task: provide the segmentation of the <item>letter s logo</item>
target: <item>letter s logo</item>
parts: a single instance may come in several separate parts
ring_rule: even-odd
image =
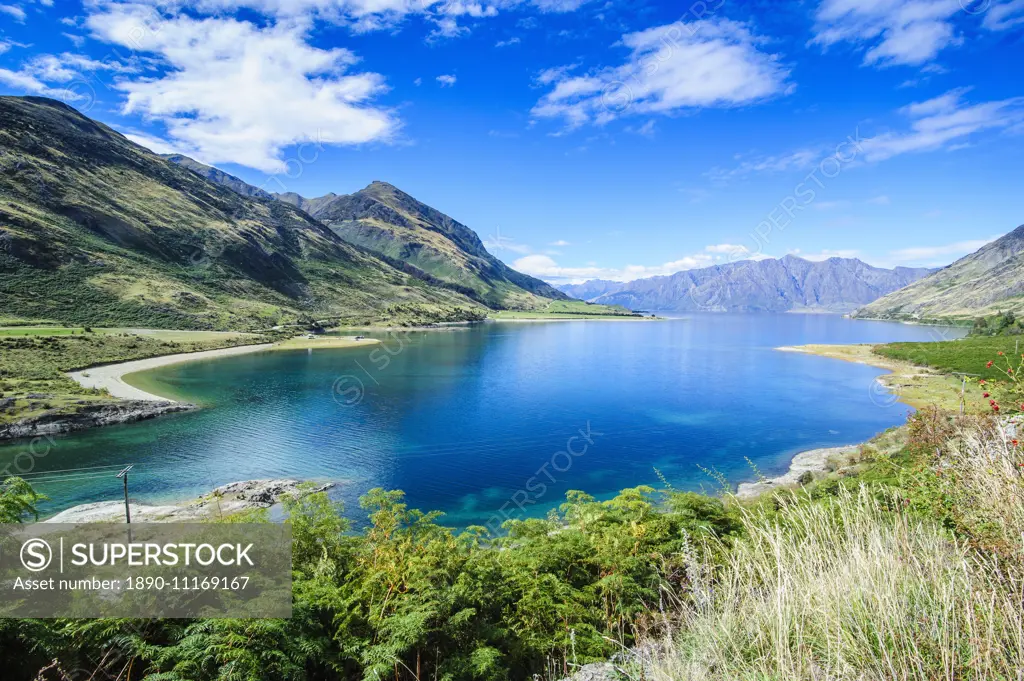
[[[39,572],[46,569],[52,561],[52,551],[48,543],[42,539],[34,538],[25,542],[22,546],[20,556],[23,566],[31,572]]]

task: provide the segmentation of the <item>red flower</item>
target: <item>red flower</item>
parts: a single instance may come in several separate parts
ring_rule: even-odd
[[[1016,447],[1019,444],[1017,439],[1013,439],[1012,441],[1012,445]]]
[[[998,356],[1004,356],[1004,353],[1001,351],[997,352]]]
[[[990,393],[986,392],[983,395],[984,398],[988,398],[990,397]]]
[[[992,407],[993,411],[998,412],[1000,409],[999,405],[993,405]]]
[[[979,381],[979,385],[985,385],[986,383],[987,382],[983,379]]]
[[[986,365],[986,368],[991,368],[993,365],[993,361],[988,361]]]

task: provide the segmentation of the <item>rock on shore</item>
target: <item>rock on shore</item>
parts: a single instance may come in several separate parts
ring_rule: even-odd
[[[792,459],[788,472],[780,476],[752,483],[742,483],[738,485],[736,496],[740,498],[754,498],[770,490],[804,484],[819,475],[829,471],[833,459],[854,453],[860,445],[848,445],[839,447],[815,449],[799,453]]]
[[[267,508],[279,502],[282,497],[288,494],[306,494],[324,491],[333,487],[333,483],[320,484],[308,490],[301,488],[303,482],[291,479],[259,479],[231,483],[218,487],[203,497],[179,504],[161,505],[130,504],[132,522],[184,522],[205,520],[256,508]],[[118,522],[124,520],[124,500],[117,500],[84,504],[67,509],[44,521],[48,523],[65,523]]]
[[[105,403],[81,406],[77,411],[70,413],[55,410],[9,424],[0,425],[0,440],[62,434],[94,427],[136,422],[169,413],[189,411],[195,409],[195,405],[172,402],[150,402],[138,400],[131,400],[117,403]]]

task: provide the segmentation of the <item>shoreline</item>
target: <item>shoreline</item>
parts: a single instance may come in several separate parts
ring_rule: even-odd
[[[84,387],[105,390],[113,397],[123,400],[183,404],[180,400],[152,393],[132,385],[123,379],[127,376],[159,368],[183,363],[243,355],[266,351],[288,351],[322,349],[340,349],[377,344],[380,340],[368,338],[358,340],[354,338],[318,336],[312,339],[294,338],[279,342],[235,346],[189,353],[180,353],[85,368],[67,373],[69,377]]]
[[[871,350],[877,344],[850,344],[844,345],[810,344],[799,346],[784,346],[775,348],[776,351],[818,356],[868,366],[888,372],[880,374],[874,379],[877,385],[866,386],[873,401],[880,407],[889,407],[898,402],[920,410],[934,404],[952,410],[958,410],[961,385],[960,379],[933,369],[878,355]],[[974,388],[969,386],[966,393],[967,407],[983,406]]]
[[[836,469],[831,464],[839,457],[856,453],[865,443],[834,447],[818,448],[799,452],[794,455],[786,473],[770,478],[763,478],[757,481],[739,483],[734,496],[742,500],[754,499],[765,493],[776,489],[800,486],[815,479],[821,474],[829,473]]]
[[[222,485],[199,497],[188,497],[162,504],[144,504],[132,501],[130,507],[132,522],[190,522],[220,517],[253,509],[268,509],[279,503],[282,497],[303,492],[307,494],[325,491],[334,487],[334,482],[301,481],[294,479],[251,479]],[[107,522],[121,522],[124,518],[125,508],[123,499],[109,501],[93,502],[76,505],[60,511],[38,523],[65,523],[69,524]]]
[[[187,362],[241,355],[267,350],[273,347],[273,342],[263,344],[247,345],[188,353],[179,353],[92,367],[66,373],[68,377],[87,388],[106,390],[113,397],[125,400],[178,403],[178,401],[144,391],[125,382],[122,377],[130,374]]]
[[[903,393],[901,381],[912,377],[945,378],[941,375],[917,366],[883,357],[872,352],[873,344],[853,344],[841,345],[810,344],[798,346],[781,346],[773,349],[779,352],[796,353],[828,358],[864,365],[890,372],[889,374],[880,374],[875,380],[886,389],[893,402],[899,401],[915,408],[924,406],[922,402],[915,403],[907,399]],[[742,482],[737,485],[734,496],[741,500],[749,501],[775,489],[790,489],[801,486],[835,470],[838,459],[844,456],[848,458],[871,440],[865,442],[835,447],[819,448],[797,452],[792,458],[786,472],[780,475],[751,482]]]

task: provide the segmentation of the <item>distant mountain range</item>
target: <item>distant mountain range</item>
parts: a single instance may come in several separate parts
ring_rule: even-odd
[[[624,283],[593,279],[581,284],[559,286],[560,290],[574,297],[594,303],[623,305],[635,310],[660,311],[775,312],[800,311],[846,313],[908,285],[934,272],[930,269],[900,267],[889,269],[873,267],[857,259],[837,258],[814,262],[790,255],[779,259],[750,260],[679,272],[672,275],[647,278]]]
[[[854,313],[854,317],[905,320],[964,320],[1010,310],[1019,316],[1024,313],[1024,224],[971,254],[903,289],[890,294],[861,308]]]
[[[479,319],[495,308],[538,309],[566,296],[541,281],[511,270],[487,254],[473,231],[381,182],[355,194],[323,201],[335,210],[325,217],[339,224],[330,227],[302,210],[228,174],[182,157],[163,158],[59,101],[45,98],[4,96],[0,98],[0,316],[49,320],[99,326],[147,326],[160,328],[257,329],[308,318],[355,324],[395,321],[410,323]],[[364,229],[362,240],[342,235]],[[385,243],[384,233],[393,233],[393,243]]]

